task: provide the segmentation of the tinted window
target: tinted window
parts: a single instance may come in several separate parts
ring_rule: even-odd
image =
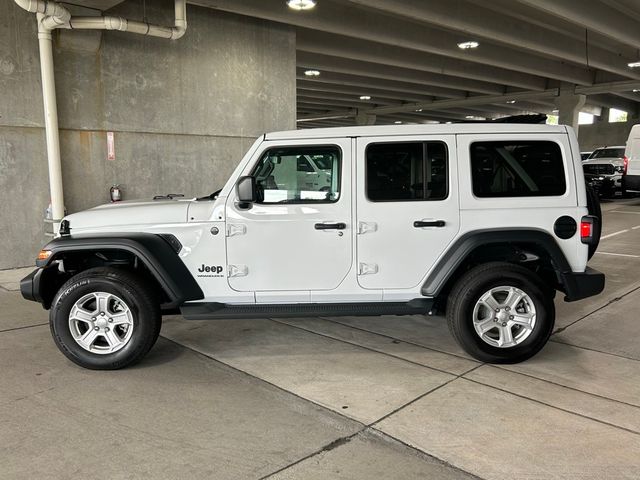
[[[589,159],[602,158],[623,158],[625,153],[625,148],[603,148],[595,150],[590,156]]]
[[[558,196],[565,193],[566,187],[562,154],[559,145],[553,142],[545,141],[514,141],[510,142],[476,142],[471,145],[471,160],[473,187],[473,194],[478,197]]]
[[[271,149],[266,152],[258,163],[252,174],[256,177],[259,196],[259,203],[304,203],[335,202],[339,198],[341,158],[340,150],[334,146],[322,146],[314,147],[302,146]]]
[[[366,189],[367,197],[373,201],[441,200],[447,197],[447,152],[446,145],[441,142],[408,142],[404,143],[388,143],[370,144],[366,151]]]

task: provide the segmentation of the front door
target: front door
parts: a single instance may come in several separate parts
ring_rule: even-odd
[[[261,199],[249,206],[237,203],[235,190],[230,194],[226,204],[227,236],[228,281],[231,288],[240,291],[268,292],[326,290],[337,288],[349,272],[352,262],[351,138],[312,142],[292,141],[285,144],[265,142],[243,174],[255,176]],[[268,298],[278,299],[277,294]]]
[[[425,275],[455,237],[459,229],[459,211],[455,135],[421,135],[404,137],[361,138],[357,140],[357,195],[357,243],[358,283],[365,289],[411,289],[418,286]]]

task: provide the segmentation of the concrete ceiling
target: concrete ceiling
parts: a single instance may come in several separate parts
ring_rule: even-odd
[[[638,113],[640,94],[632,92],[640,87],[640,68],[632,69],[626,64],[640,60],[640,0],[402,0],[319,0],[314,9],[300,12],[289,9],[284,0],[198,0],[194,3],[211,8],[293,25],[297,34],[298,119],[301,125],[353,124],[355,115],[375,114],[379,123],[459,120],[468,116],[491,118],[522,113],[551,113],[561,85],[588,96],[585,111],[598,114],[602,107],[617,108]],[[457,43],[471,40],[479,42],[479,48],[467,50],[458,49]],[[305,69],[316,69],[322,73],[317,77],[305,77]],[[360,95],[371,95],[371,101],[360,101]]]
[[[82,2],[78,2],[78,5],[85,7],[99,10],[104,11],[109,9],[121,3],[124,0],[82,0]]]

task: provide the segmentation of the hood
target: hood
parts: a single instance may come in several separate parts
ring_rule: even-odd
[[[584,165],[603,165],[610,164],[616,166],[621,166],[624,164],[624,160],[619,158],[611,157],[612,158],[606,157],[596,159],[586,160],[581,163]]]
[[[72,234],[84,229],[97,230],[114,230],[121,226],[162,224],[187,222],[187,213],[191,200],[180,199],[164,200],[150,200],[125,201],[102,205],[83,211],[66,216],[65,220],[69,221]]]

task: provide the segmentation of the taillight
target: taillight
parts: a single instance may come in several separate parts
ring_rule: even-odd
[[[624,156],[623,161],[623,175],[626,175],[627,173],[629,160],[627,156]]]
[[[580,232],[581,242],[587,244],[591,244],[597,241],[597,234],[596,230],[598,229],[598,218],[594,216],[588,215],[582,217],[580,225]]]

